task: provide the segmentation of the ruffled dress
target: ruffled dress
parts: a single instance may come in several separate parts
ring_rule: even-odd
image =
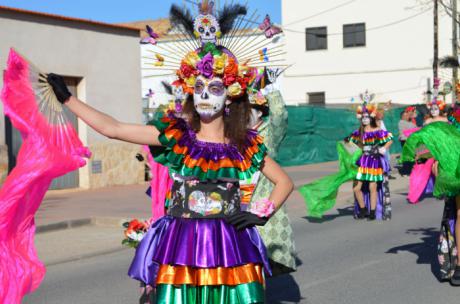
[[[456,204],[456,200],[460,195],[460,132],[453,126],[444,122],[434,122],[424,127],[419,131],[409,137],[403,149],[401,160],[407,162],[413,162],[418,147],[424,145],[438,162],[438,176],[436,177],[433,194],[438,198],[444,198],[445,203],[438,243],[439,276],[441,280],[449,280],[454,272],[458,253],[455,238],[455,228],[457,219]]]
[[[362,145],[363,154],[358,161],[357,164],[359,166],[356,180],[360,181],[377,182],[381,182],[384,180],[383,173],[389,169],[389,165],[384,156],[380,155],[377,149],[393,139],[393,135],[389,132],[384,130],[379,130],[368,132],[361,134],[359,130],[355,130],[351,135],[350,140],[357,145]]]
[[[248,130],[244,153],[240,153],[236,146],[229,144],[209,143],[198,140],[195,133],[183,119],[168,116],[161,118],[155,124],[160,133],[159,139],[164,149],[157,149],[154,156],[156,161],[167,166],[174,180],[168,213],[153,224],[139,245],[128,273],[131,277],[156,288],[156,303],[204,303],[233,304],[264,303],[264,273],[271,274],[265,246],[256,228],[252,227],[239,231],[225,221],[225,217],[239,211],[241,198],[238,181],[248,179],[259,170],[266,152],[262,138],[253,130]]]
[[[384,145],[393,139],[393,135],[389,132],[384,130],[380,130],[369,132],[364,132],[361,136],[359,130],[355,130],[350,137],[350,141],[358,145],[362,144],[362,154],[356,163],[358,167],[358,171],[354,180],[363,181],[362,189],[365,206],[369,212],[371,210],[369,184],[369,182],[377,182],[377,193],[376,220],[390,220],[392,213],[388,173],[390,170],[390,165],[386,157],[378,152],[378,148]],[[357,218],[359,211],[359,205],[355,197],[354,212],[354,217]]]

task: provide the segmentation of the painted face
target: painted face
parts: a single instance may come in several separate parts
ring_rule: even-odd
[[[362,124],[365,126],[369,125],[371,120],[369,114],[367,113],[363,113],[361,120]]]
[[[438,105],[435,104],[431,106],[430,113],[432,117],[436,117],[440,115],[440,111]]]
[[[214,44],[217,42],[217,38],[220,37],[220,28],[219,24],[214,16],[210,14],[200,15],[195,19],[194,25],[195,35],[200,38],[202,44],[206,44],[206,43],[210,42]]]
[[[223,83],[221,78],[215,77],[211,79],[207,79],[201,76],[199,76],[195,83],[194,92],[194,105],[196,110],[202,119],[211,119],[219,115],[223,110],[225,103],[227,95],[227,90]]]

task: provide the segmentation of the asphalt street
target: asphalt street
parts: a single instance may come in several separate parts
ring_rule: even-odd
[[[460,289],[438,281],[437,276],[436,244],[442,212],[443,202],[428,198],[416,206],[407,204],[402,194],[393,194],[393,219],[388,222],[378,222],[356,221],[352,218],[350,208],[344,206],[332,211],[321,220],[316,220],[305,217],[304,203],[290,203],[288,209],[294,230],[299,264],[297,272],[290,274],[268,279],[267,286],[267,303],[288,303],[329,304],[333,303],[350,304],[368,304],[403,303],[407,304],[456,303],[460,297]],[[40,288],[25,299],[23,303],[45,304],[108,303],[137,303],[138,295],[138,284],[125,275],[134,252],[129,249],[121,251],[49,266],[46,278]]]

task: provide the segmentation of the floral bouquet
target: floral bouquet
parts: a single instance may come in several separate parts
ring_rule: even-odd
[[[136,219],[133,219],[133,220],[123,223],[123,227],[127,228],[124,230],[125,239],[122,240],[122,245],[124,245],[133,248],[137,248],[138,245],[143,238],[150,226],[150,221],[146,221],[142,222]]]

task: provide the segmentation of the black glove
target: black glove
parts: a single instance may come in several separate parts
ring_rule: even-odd
[[[264,218],[259,217],[256,215],[250,212],[244,211],[242,211],[229,216],[226,218],[226,222],[234,226],[238,230],[242,230],[246,228],[256,226],[254,225],[262,226],[266,224],[268,220],[268,218],[262,217]]]
[[[136,157],[136,159],[140,162],[144,161],[144,158],[142,154],[138,153],[137,153],[135,157]]]
[[[56,96],[60,103],[64,104],[72,95],[69,91],[66,85],[62,76],[52,73],[51,73],[47,75],[47,80],[48,82],[51,86]]]
[[[415,163],[413,162],[403,162],[401,166],[399,168],[398,166],[398,171],[401,176],[407,175],[408,177],[411,174],[413,167]]]

